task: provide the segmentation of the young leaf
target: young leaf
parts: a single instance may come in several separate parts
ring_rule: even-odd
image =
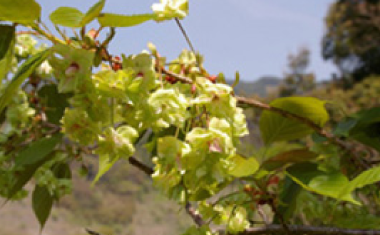
[[[50,19],[54,24],[63,26],[68,27],[74,27],[72,28],[82,27],[82,21],[84,17],[84,15],[82,12],[75,8],[69,7],[60,7],[50,14]]]
[[[119,161],[119,157],[113,158],[112,161],[108,155],[100,155],[99,158],[99,169],[97,174],[95,178],[92,183],[92,186],[96,184],[96,183],[103,175],[109,171],[111,167],[115,164],[118,159]]]
[[[37,185],[34,190],[32,196],[32,204],[33,210],[39,222],[41,229],[42,230],[50,214],[53,204],[53,198],[50,194],[49,189],[48,191],[47,187],[42,187]]]
[[[277,141],[283,141],[292,140],[304,137],[313,132],[313,129],[302,123],[282,116],[279,114],[265,110],[261,116],[259,124],[263,139],[266,144],[270,144]],[[270,105],[272,106],[307,119],[322,127],[328,120],[329,116],[324,106],[325,102],[311,97],[289,97],[285,98],[280,98],[273,101]]]
[[[54,136],[49,138],[50,137],[43,138],[36,141],[31,144],[27,148],[23,150],[16,156],[15,161],[15,165],[18,166],[32,165],[40,161],[44,158],[49,154],[50,154],[57,144],[61,141],[62,137],[62,134],[58,134]]]
[[[255,158],[250,158],[246,159],[241,156],[237,155],[235,155],[229,160],[233,163],[228,172],[228,173],[233,176],[238,177],[244,177],[249,176],[253,174],[258,170],[259,166],[259,164]]]
[[[35,21],[39,19],[41,15],[41,9],[40,5],[33,0],[0,0],[0,21],[9,21],[22,24],[28,25],[32,25]]]
[[[47,58],[50,53],[50,50],[45,50],[33,56],[28,59],[19,67],[17,71],[14,75],[11,82],[8,85],[3,93],[1,94],[0,99],[0,113],[1,113],[11,100],[14,94],[22,83],[24,82],[26,78],[30,76],[39,65]]]
[[[359,188],[361,188],[367,185],[373,184],[380,181],[380,166],[378,166],[371,169],[367,170],[363,172],[351,181],[341,190],[339,196],[343,196],[348,194]]]
[[[287,175],[294,181],[300,185],[305,189],[309,191],[314,192],[326,196],[350,202],[360,206],[360,203],[354,199],[353,199],[351,194],[349,193],[342,195],[340,193],[341,188],[347,186],[349,182],[347,178],[343,174],[339,172],[324,172],[318,169],[318,165],[310,163],[300,163],[287,168]]]
[[[83,26],[89,23],[95,19],[97,17],[98,17],[103,8],[105,4],[105,0],[100,0],[100,1],[91,7],[84,16],[81,22],[82,27]]]
[[[104,27],[129,27],[137,25],[145,22],[149,20],[153,20],[155,16],[152,14],[148,14],[128,15],[122,15],[107,13],[103,14],[101,14],[98,18],[99,24]]]

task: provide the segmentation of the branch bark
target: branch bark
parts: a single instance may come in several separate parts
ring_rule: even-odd
[[[376,230],[363,230],[349,229],[345,229],[330,227],[318,227],[314,226],[294,225],[288,225],[289,230],[292,235],[380,235],[380,231]],[[250,228],[243,232],[239,233],[239,235],[251,235],[276,234],[284,234],[285,232],[283,225],[273,224],[261,227]],[[227,234],[225,230],[220,230],[218,234]]]

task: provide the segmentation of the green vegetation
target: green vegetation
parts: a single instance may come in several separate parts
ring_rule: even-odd
[[[188,41],[191,51],[183,50],[174,61],[166,61],[151,42],[148,46],[149,51],[134,55],[111,55],[108,49],[120,27],[134,27],[145,22],[175,20],[188,40],[180,21],[188,15],[188,0],[164,0],[152,5],[152,12],[134,15],[116,15],[102,11],[107,1],[101,0],[84,13],[74,8],[60,7],[50,14],[50,20],[56,25],[57,35],[51,33],[40,20],[41,8],[37,1],[14,0],[0,2],[0,131],[0,194],[6,204],[12,203],[18,209],[13,211],[6,206],[0,209],[2,225],[0,232],[6,234],[35,233],[39,230],[24,219],[26,207],[33,211],[40,230],[46,229],[50,234],[65,230],[66,234],[186,234],[190,235],[233,234],[332,234],[379,234],[380,131],[379,80],[376,71],[359,78],[357,69],[342,73],[342,78],[323,84],[315,84],[313,73],[306,72],[309,61],[309,51],[304,49],[289,57],[289,68],[277,90],[273,89],[267,97],[247,98],[235,94],[239,89],[239,72],[231,86],[227,84],[223,74],[215,75],[209,74],[203,64],[203,58]],[[335,11],[349,1],[338,1],[332,8],[327,22],[332,22],[326,39],[336,46],[342,42],[350,41],[342,47],[361,59],[362,68],[375,61],[365,61],[358,51],[351,48],[356,40],[341,39],[337,36],[353,37],[344,20],[336,20]],[[277,78],[257,81],[254,90],[259,86],[278,86]],[[360,13],[363,7],[376,7],[377,1],[360,1],[355,9]],[[51,46],[38,44],[32,34],[51,42]],[[337,62],[344,60],[338,49],[330,51]],[[84,27],[95,20],[99,23],[99,28],[89,30]],[[11,229],[15,220],[24,221],[18,230]],[[66,33],[58,27],[72,28],[72,33]],[[245,90],[241,94],[253,91],[242,83]],[[30,31],[19,31],[20,26],[28,27]]]

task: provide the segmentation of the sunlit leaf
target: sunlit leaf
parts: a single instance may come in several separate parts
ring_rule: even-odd
[[[0,0],[0,20],[5,21],[9,21],[22,24],[28,25],[32,25],[35,21],[39,19],[41,15],[41,8],[39,4],[33,0]]]
[[[350,193],[340,195],[340,190],[344,187],[348,185],[349,181],[341,172],[324,172],[318,169],[318,165],[310,163],[299,163],[287,168],[287,175],[294,181],[302,186],[306,190],[337,199],[347,201],[359,205],[361,204],[353,198]]]
[[[146,21],[154,19],[154,15],[153,14],[149,14],[129,15],[121,15],[117,14],[105,13],[106,14],[101,14],[98,18],[99,24],[104,27],[129,27],[137,25],[146,22]]]
[[[343,196],[348,194],[352,192],[357,189],[361,188],[365,186],[373,184],[380,181],[380,166],[378,166],[371,169],[367,170],[363,172],[351,181],[341,190],[339,196]]]
[[[283,141],[292,140],[304,137],[314,132],[314,130],[301,122],[284,117],[279,114],[266,110],[265,110],[262,115],[259,123],[262,136],[265,143],[268,144],[278,141]],[[280,98],[273,101],[270,105],[309,120],[321,127],[329,120],[329,116],[324,106],[326,102],[310,97],[288,97],[286,98]]]
[[[82,27],[82,21],[84,17],[84,15],[82,12],[75,8],[69,7],[60,7],[50,14],[50,19],[54,24],[63,26],[76,28],[77,27]]]
[[[97,17],[98,17],[103,8],[105,4],[105,0],[100,0],[100,1],[91,7],[86,13],[83,18],[81,22],[81,26],[83,26],[89,23],[95,19]]]
[[[228,173],[233,176],[238,177],[244,177],[249,176],[253,174],[258,170],[259,166],[259,164],[255,158],[250,158],[246,159],[241,156],[237,155],[234,155],[230,160],[230,161],[232,165],[229,170]]]
[[[114,158],[111,159],[108,155],[100,155],[99,158],[99,167],[97,175],[96,174],[94,181],[93,179],[92,185],[95,185],[103,175],[109,171],[111,167],[115,164],[118,159],[119,161],[119,158],[118,157]]]

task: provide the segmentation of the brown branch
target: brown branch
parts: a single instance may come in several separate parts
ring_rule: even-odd
[[[130,164],[136,167],[140,170],[147,174],[149,176],[151,176],[154,172],[154,170],[148,166],[147,166],[139,161],[135,158],[133,157],[129,157],[129,159],[128,159]]]
[[[292,235],[380,235],[380,230],[365,230],[349,229],[345,229],[330,227],[318,227],[314,226],[294,225],[288,225],[288,228]],[[270,233],[277,234],[281,234],[285,233],[284,227],[281,225],[274,224],[261,227],[250,228],[243,232],[239,233],[239,235],[251,235],[272,234]],[[226,231],[220,229],[219,234],[226,234]]]
[[[204,225],[205,223],[205,221],[203,219],[195,210],[188,201],[185,206],[185,208],[187,212],[192,218],[195,223],[200,227]]]

